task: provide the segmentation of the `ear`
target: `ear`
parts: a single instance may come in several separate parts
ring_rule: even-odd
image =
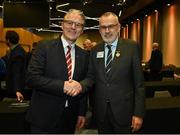
[[[64,26],[63,22],[59,22],[61,23],[59,24],[62,30],[63,30],[63,24]]]
[[[120,34],[121,25],[119,22],[118,27],[119,25],[118,30]]]
[[[81,34],[83,34],[84,30],[84,26],[81,31]]]

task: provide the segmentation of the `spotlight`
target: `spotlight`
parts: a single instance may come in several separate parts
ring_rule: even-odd
[[[93,0],[82,0],[80,1],[84,4],[82,5],[86,5],[92,3]]]

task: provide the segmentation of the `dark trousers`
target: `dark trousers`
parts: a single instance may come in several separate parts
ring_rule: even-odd
[[[43,129],[33,125],[31,125],[31,133],[36,134],[40,133],[43,134],[58,134],[56,133],[63,134],[74,134],[75,132],[75,128],[77,120],[77,115],[72,112],[72,110],[67,107],[66,109],[65,107],[63,114],[54,128],[50,129],[46,130],[48,129]]]
[[[131,130],[130,125],[122,125],[118,124],[114,117],[111,107],[110,103],[107,103],[107,106],[105,118],[103,122],[97,122],[98,126],[98,133],[101,134],[125,134],[129,133],[127,134],[131,133]]]
[[[91,116],[90,123],[89,124],[89,128],[96,128],[97,127],[96,123],[95,112],[94,108],[95,100],[95,93],[94,89],[91,89],[88,94],[89,96],[89,110],[90,110],[92,115]]]

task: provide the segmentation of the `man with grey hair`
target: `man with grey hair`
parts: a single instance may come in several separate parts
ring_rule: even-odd
[[[95,86],[94,90],[95,94],[95,114],[97,121],[98,131],[100,134],[127,133],[138,131],[142,126],[145,108],[145,92],[143,84],[143,77],[142,70],[140,62],[139,46],[135,41],[127,39],[119,39],[120,28],[120,24],[117,15],[111,12],[106,12],[100,17],[99,22],[99,31],[102,37],[103,42],[93,48],[90,53],[90,60],[89,64],[88,73],[86,79],[80,82],[83,88],[87,88],[92,87],[93,83]]]
[[[162,79],[161,70],[163,66],[163,58],[162,53],[159,46],[159,43],[155,42],[152,45],[152,49],[151,56],[149,62],[149,76],[148,81],[161,81]],[[154,97],[155,91],[153,90],[149,90],[147,91],[146,92],[146,96],[149,97]]]
[[[156,75],[157,74],[161,71],[163,65],[162,52],[160,51],[159,44],[156,42],[154,42],[152,48],[151,58],[150,58],[149,62],[150,66],[149,64],[150,68],[150,72],[152,72],[153,76],[155,74],[155,76],[152,77],[155,79],[159,80],[160,78],[157,76]]]
[[[85,120],[86,106],[87,102],[85,94],[79,94],[82,90],[81,85],[77,81],[83,80],[86,74],[88,62],[88,53],[84,50],[79,47],[75,44],[76,39],[83,33],[83,29],[85,24],[85,18],[82,12],[75,9],[70,9],[66,14],[61,25],[63,30],[62,34],[59,39],[47,40],[39,42],[33,54],[30,62],[28,67],[27,76],[27,83],[29,87],[33,89],[31,101],[30,108],[27,114],[27,119],[31,125],[31,133],[43,133],[45,134],[50,133],[73,134],[75,132],[75,128],[81,128],[85,125]]]

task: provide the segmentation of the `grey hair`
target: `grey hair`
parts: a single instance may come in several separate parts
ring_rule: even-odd
[[[79,14],[82,18],[84,22],[85,25],[85,17],[84,13],[80,10],[76,9],[69,9],[69,10],[64,17],[65,18],[68,14],[75,13]]]
[[[118,16],[114,13],[112,12],[106,12],[104,13],[100,16],[99,21],[102,17],[106,17],[111,15],[115,17],[118,22],[119,22]]]

